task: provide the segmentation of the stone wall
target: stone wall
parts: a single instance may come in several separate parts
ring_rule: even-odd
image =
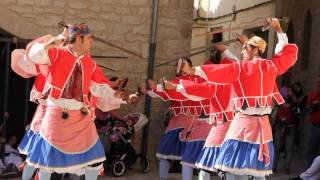
[[[192,16],[193,18],[193,0],[159,0],[159,14],[157,30],[157,37],[156,60],[156,64],[171,59],[176,56],[175,52],[189,52],[191,44]],[[150,146],[149,153],[155,154],[156,147],[159,141],[158,140],[162,135],[164,131],[163,110],[169,105],[160,101],[161,100],[153,99],[152,102],[152,122],[150,125],[150,134],[154,138],[149,138],[149,142]],[[166,77],[168,79],[174,77],[175,68],[172,66],[164,66],[154,69],[154,80],[158,80],[162,77]],[[155,138],[158,141],[154,141]]]
[[[294,0],[283,0],[285,1],[280,1],[280,3],[282,10],[280,13],[281,16],[286,16],[291,19],[293,23],[294,29],[295,40],[299,47],[299,52],[298,61],[294,68],[293,67],[292,80],[293,82],[298,81],[303,82],[304,87],[307,91],[311,89],[314,83],[320,76],[320,66],[319,57],[320,53],[319,49],[320,45],[320,34],[319,30],[320,26],[320,21],[317,15],[320,15],[320,11],[318,10],[320,6],[317,0],[304,1]],[[308,10],[310,10],[312,18],[312,28],[310,50],[309,63],[307,69],[303,69],[301,65],[302,59],[303,35],[304,25],[304,21]]]
[[[55,35],[61,32],[56,23],[62,20],[68,23],[83,22],[87,23],[92,29],[94,34],[113,43],[142,55],[142,59],[123,52],[98,42],[95,42],[92,51],[92,55],[105,55],[128,56],[128,59],[96,59],[97,63],[118,70],[114,73],[106,70],[105,73],[108,77],[116,75],[120,76],[124,75],[128,75],[130,80],[128,86],[130,91],[136,91],[136,84],[146,79],[147,75],[148,55],[150,34],[152,6],[152,0],[43,0],[0,0],[0,24],[2,29],[12,34],[21,38],[31,39],[43,34],[51,33]],[[174,56],[174,52],[189,51],[191,42],[191,31],[193,11],[193,0],[160,0],[159,5],[159,13],[157,31],[156,64]],[[155,148],[159,141],[164,129],[163,124],[163,113],[168,105],[158,100],[152,100],[149,146],[149,156],[154,159]],[[165,66],[154,70],[154,80],[158,79],[163,76],[169,79],[173,77],[173,67]],[[144,112],[144,100],[136,107],[124,106],[120,113],[135,112]]]
[[[240,11],[236,12],[235,15],[231,14],[219,17],[215,19],[210,20],[198,20],[193,23],[193,28],[192,32],[193,36],[192,41],[192,48],[195,48],[203,46],[208,47],[211,43],[212,35],[202,36],[197,36],[198,34],[202,34],[210,31],[211,28],[216,29],[221,29],[221,28],[226,30],[231,29],[230,31],[223,32],[222,37],[222,41],[227,41],[235,38],[236,33],[242,34],[248,30],[253,29],[260,30],[266,18],[273,16],[274,12],[274,2],[268,2]],[[269,31],[268,36],[269,37],[267,41],[268,46],[267,54],[269,58],[274,52],[274,39],[275,35],[274,31]],[[201,64],[210,57],[209,52],[207,53],[203,53],[192,57],[192,61],[196,64]],[[240,57],[241,47],[240,43],[232,43],[226,46],[230,50],[238,57]],[[204,28],[198,28],[202,26]]]
[[[292,72],[290,76],[292,83],[297,81],[302,82],[306,91],[309,91],[312,87],[314,83],[320,76],[320,62],[318,59],[320,51],[318,50],[320,45],[320,30],[319,32],[320,25],[318,15],[320,15],[319,6],[316,0],[307,1],[295,0],[275,0],[274,2],[266,3],[263,5],[257,6],[237,13],[233,21],[231,15],[222,17],[210,21],[198,21],[198,24],[194,23],[194,27],[205,24],[209,24],[208,28],[194,28],[193,31],[192,48],[208,45],[212,37],[208,36],[197,37],[194,35],[209,31],[209,28],[228,28],[230,27],[236,29],[234,32],[242,33],[245,29],[240,27],[252,28],[260,26],[258,17],[266,17],[273,16],[282,17],[284,16],[289,18],[293,22],[294,30],[294,35],[295,41],[299,47],[298,61],[292,69]],[[309,62],[307,69],[303,69],[301,64],[302,60],[303,41],[304,21],[308,10],[310,10],[312,18],[312,29]],[[274,35],[274,32],[270,31],[269,36],[268,45],[268,58],[274,53],[274,46],[277,39]],[[194,56],[192,60],[198,64],[201,64],[204,60],[208,58],[209,54],[203,54]],[[228,47],[232,52],[239,56],[240,54],[240,48],[232,45]],[[223,33],[223,41],[227,40],[231,37],[229,32]],[[284,26],[285,31],[288,26]]]

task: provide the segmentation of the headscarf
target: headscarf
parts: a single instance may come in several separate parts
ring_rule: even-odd
[[[251,37],[246,43],[249,45],[253,45],[251,46],[257,47],[261,54],[263,54],[265,51],[267,45],[266,41],[262,38],[257,36],[255,36]]]

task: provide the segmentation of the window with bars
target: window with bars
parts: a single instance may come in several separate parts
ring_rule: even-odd
[[[221,54],[215,49],[211,50],[209,56],[210,58],[210,62],[211,60],[214,64],[218,64],[219,63],[221,58]],[[222,42],[222,33],[216,33],[218,34],[213,34],[212,36],[211,43],[215,43]],[[216,30],[212,28],[211,31],[212,31]]]

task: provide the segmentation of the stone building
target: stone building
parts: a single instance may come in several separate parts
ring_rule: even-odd
[[[151,26],[152,4],[152,0],[41,0],[0,0],[0,45],[1,49],[0,72],[0,82],[1,86],[0,97],[0,103],[5,99],[3,89],[8,88],[9,93],[7,98],[8,104],[9,119],[7,122],[7,134],[14,133],[21,137],[24,130],[23,119],[31,120],[32,116],[31,112],[25,117],[24,109],[26,108],[25,100],[26,96],[26,87],[27,81],[20,78],[9,69],[9,79],[8,86],[5,88],[5,72],[7,63],[5,60],[12,50],[17,47],[22,48],[16,42],[12,41],[12,37],[17,37],[20,39],[32,39],[44,34],[51,34],[56,35],[63,30],[58,28],[57,23],[62,20],[68,23],[83,22],[87,23],[91,28],[95,35],[108,41],[142,55],[143,58],[139,58],[98,42],[95,42],[92,51],[92,55],[123,56],[128,56],[128,59],[121,59],[103,58],[96,59],[97,63],[115,69],[116,73],[105,70],[105,74],[109,77],[114,76],[129,76],[129,82],[128,87],[131,92],[136,91],[136,85],[147,78],[148,57]],[[191,41],[191,35],[193,4],[193,0],[160,0],[158,9],[157,40],[155,64],[162,62],[174,56],[174,52],[189,52]],[[167,104],[157,100],[152,100],[151,111],[151,118],[149,130],[149,158],[154,159],[155,148],[164,129],[163,116]],[[164,66],[154,70],[154,79],[156,80],[163,76],[170,78],[173,76],[173,67],[168,66]],[[124,114],[130,112],[144,112],[144,101],[137,107],[123,106],[120,113]],[[0,106],[1,120],[2,118],[4,104],[2,102]]]
[[[317,49],[319,45],[319,36],[317,36],[319,25],[317,17],[320,11],[318,11],[318,1],[286,0],[220,0],[216,1],[204,0],[195,0],[194,4],[195,8],[192,35],[192,49],[195,48],[209,45],[212,39],[215,41],[226,41],[234,38],[234,33],[247,34],[255,34],[262,37],[267,40],[268,49],[264,57],[271,57],[274,52],[274,48],[277,40],[274,31],[268,31],[262,32],[261,29],[266,18],[271,17],[282,17],[283,21],[281,22],[284,30],[287,34],[290,42],[295,42],[299,47],[299,52],[298,61],[289,73],[279,79],[279,83],[289,84],[298,81],[303,82],[306,91],[310,90],[314,82],[320,74],[320,65],[317,59],[318,53]],[[203,63],[206,59],[210,58],[210,52],[192,57],[193,61],[199,64]],[[235,54],[240,56],[240,48],[238,43],[232,43],[227,47]],[[207,32],[215,31],[219,32],[219,28],[225,31],[211,35],[202,35]]]
[[[267,39],[268,43],[268,49],[265,55],[270,57],[273,51],[273,45],[274,33],[270,31],[261,32],[261,27],[267,17],[274,16],[274,2],[270,0],[255,1],[249,0],[240,1],[238,0],[212,1],[208,0],[195,0],[195,9],[193,28],[192,48],[204,46],[208,46],[212,40],[216,42],[227,41],[235,38],[236,33],[242,34],[244,33],[248,35],[255,34]],[[201,63],[210,57],[211,52],[207,52],[193,57],[194,61]],[[235,55],[240,56],[240,44],[236,43],[232,43],[227,46]],[[209,34],[205,35],[206,32],[215,32],[215,34]]]
[[[145,80],[147,75],[152,8],[152,0],[21,0],[0,0],[0,102],[8,101],[8,111],[10,115],[7,124],[7,134],[12,133],[22,136],[24,129],[24,119],[31,120],[32,112],[25,113],[25,108],[29,105],[25,102],[27,95],[28,81],[20,78],[10,71],[8,84],[5,88],[5,72],[7,64],[6,58],[14,48],[24,47],[11,38],[16,37],[23,39],[32,39],[43,34],[49,33],[55,35],[61,32],[56,24],[62,20],[68,23],[83,22],[89,24],[95,35],[122,47],[141,54],[143,58],[139,58],[96,41],[92,50],[92,55],[119,56],[128,56],[124,59],[100,58],[96,59],[97,63],[114,69],[117,72],[104,71],[108,77],[115,76],[129,76],[129,82],[128,87],[131,92],[136,91],[136,84]],[[300,48],[299,61],[283,80],[285,82],[303,81],[308,91],[314,81],[320,74],[320,65],[317,59],[319,42],[317,16],[320,12],[318,6],[317,0],[303,1],[299,0],[195,0],[159,0],[157,31],[157,40],[155,64],[171,59],[177,55],[190,52],[190,48],[208,46],[213,37],[216,41],[226,41],[234,38],[233,33],[254,33],[268,39],[268,50],[265,56],[269,57],[273,54],[276,37],[273,31],[260,32],[261,27],[265,18],[272,16],[286,16],[290,20],[285,28],[288,33],[290,41],[297,43]],[[149,156],[153,161],[155,149],[164,130],[163,113],[168,105],[158,100],[152,100],[148,150]],[[168,78],[173,77],[173,66],[164,66],[154,69],[154,81],[164,76]],[[123,106],[120,113],[124,114],[130,112],[144,112],[144,100],[137,107]],[[210,52],[191,57],[195,64],[200,64],[210,56]],[[221,28],[234,30],[207,36],[197,36],[203,33],[216,30]],[[230,50],[239,56],[240,48],[238,44],[234,43],[229,45]],[[0,103],[1,121],[3,117],[4,103]],[[4,97],[4,88],[8,89],[8,96]]]
[[[290,21],[290,30],[289,30],[292,41],[297,43],[300,49],[297,63],[293,69],[292,68],[291,77],[292,81],[298,81],[302,82],[306,90],[308,90],[312,88],[316,80],[319,80],[320,74],[320,61],[318,60],[320,53],[318,49],[320,40],[319,32],[320,26],[319,19],[317,18],[319,14],[320,16],[319,6],[320,8],[319,1],[315,0],[306,1],[296,0],[278,0],[276,3],[276,7],[278,7],[276,13],[280,16],[284,16],[289,17]]]

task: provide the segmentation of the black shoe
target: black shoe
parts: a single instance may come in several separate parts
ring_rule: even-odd
[[[278,171],[278,169],[276,165],[273,166],[273,171],[272,169],[273,173],[277,173]]]
[[[291,180],[304,180],[302,179],[298,176],[296,177],[288,179]]]
[[[182,167],[180,163],[180,161],[173,161],[172,165],[169,170],[169,173],[181,173],[182,169]]]
[[[5,179],[9,178],[18,177],[19,175],[19,170],[15,165],[11,163],[12,164],[7,165],[7,166],[2,172],[0,176],[2,178],[7,178]]]
[[[194,176],[198,176],[200,171],[199,169],[193,169],[193,174]]]
[[[287,175],[290,174],[290,170],[288,169],[286,169],[285,171],[285,175],[286,173]]]

